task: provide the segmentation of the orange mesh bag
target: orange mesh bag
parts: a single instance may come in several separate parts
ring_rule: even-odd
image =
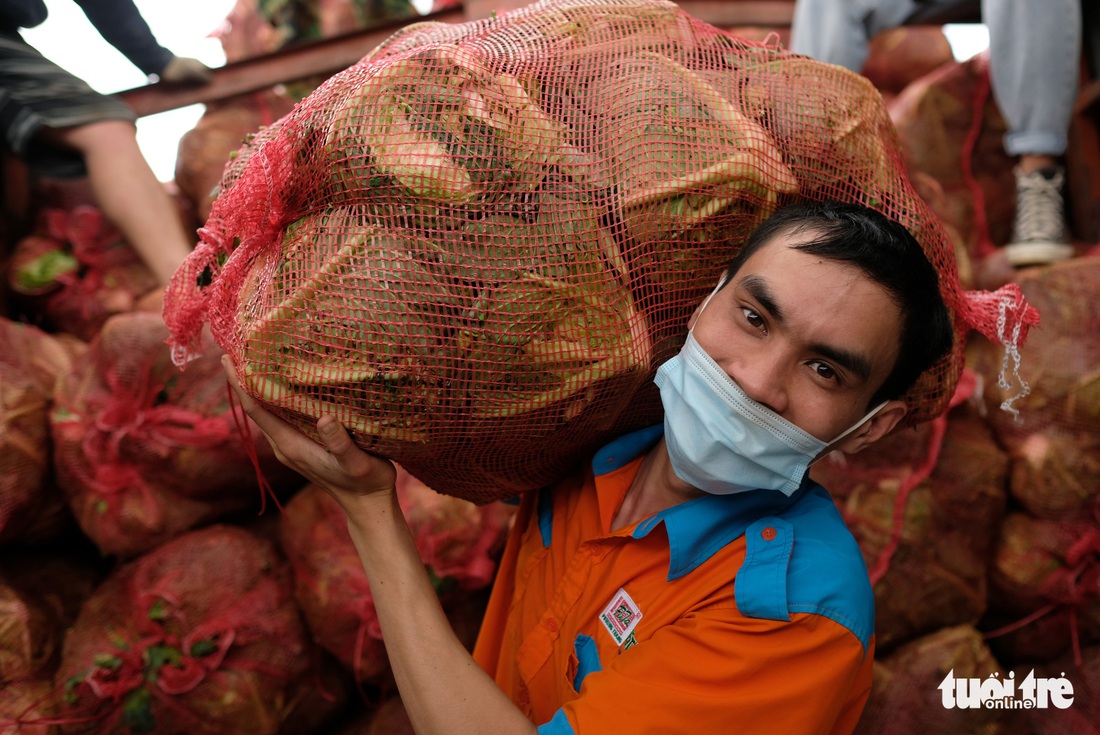
[[[660,421],[661,405],[652,374],[681,347],[688,318],[751,231],[781,204],[807,198],[855,201],[875,206],[913,230],[938,270],[960,339],[958,348],[922,377],[909,396],[912,423],[927,420],[945,409],[961,367],[961,336],[976,327],[995,340],[998,308],[1020,340],[1035,317],[1011,285],[1000,293],[969,296],[961,290],[948,236],[906,180],[896,138],[881,98],[865,78],[773,47],[741,41],[660,0],[546,1],[494,18],[459,25],[417,24],[392,37],[359,63],[328,80],[274,127],[227,176],[198,247],[172,279],[164,307],[177,363],[194,357],[204,322],[236,363],[242,385],[279,415],[312,435],[317,417],[331,413],[350,429],[361,447],[391,457],[438,491],[483,502],[546,485],[618,433]]]

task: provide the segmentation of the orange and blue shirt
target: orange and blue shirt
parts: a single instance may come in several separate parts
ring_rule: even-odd
[[[615,532],[610,527],[646,452],[662,437],[661,425],[622,437],[595,454],[592,468],[549,489],[525,494],[507,545],[474,653],[476,660],[545,735],[629,733],[781,733],[785,735],[851,733],[870,692],[874,641],[874,600],[862,554],[825,489],[807,479],[792,496],[765,489],[725,496],[708,495],[675,505]]]

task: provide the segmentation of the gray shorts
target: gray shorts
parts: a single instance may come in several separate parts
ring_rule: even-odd
[[[136,117],[132,110],[119,99],[96,92],[88,84],[53,63],[24,41],[18,33],[3,31],[0,35],[0,126],[6,146],[37,175],[61,178],[84,176],[86,171],[82,157],[78,152],[38,140],[37,133],[42,128],[66,128],[110,120],[136,121]]]

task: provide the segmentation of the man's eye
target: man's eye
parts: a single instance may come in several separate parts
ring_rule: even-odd
[[[742,311],[745,316],[746,320],[749,325],[766,333],[766,325],[762,317],[752,309],[747,307],[742,307]]]
[[[828,364],[820,361],[814,361],[808,364],[814,372],[820,377],[824,379],[836,382],[839,382],[839,377],[835,370]]]

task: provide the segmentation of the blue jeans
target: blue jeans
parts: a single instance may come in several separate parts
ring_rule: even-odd
[[[1068,129],[1077,93],[1081,47],[1082,25],[1080,0],[982,0],[982,16],[990,36],[990,73],[994,97],[1009,127],[1003,143],[1007,155],[1030,154],[1060,156],[1066,152]],[[899,25],[920,5],[914,0],[797,0],[792,23],[790,50],[860,72],[868,55],[870,38],[879,32]]]

